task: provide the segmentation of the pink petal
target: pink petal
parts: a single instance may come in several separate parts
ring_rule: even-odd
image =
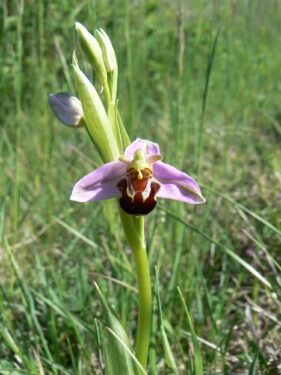
[[[147,156],[154,155],[158,155],[160,154],[160,150],[158,144],[150,141],[138,138],[136,140],[132,142],[132,144],[127,147],[125,151],[125,155],[127,155],[134,156],[134,152],[138,149],[145,149],[147,153]]]
[[[126,175],[127,165],[120,161],[115,161],[103,165],[90,173],[77,182],[74,187],[70,199],[75,201],[82,202],[110,199],[120,194],[116,186],[117,182],[121,177]]]
[[[202,196],[201,191],[197,183],[191,177],[172,166],[163,162],[159,161],[153,165],[153,175],[161,184],[161,188],[156,197],[167,199],[171,199],[192,204],[199,204],[205,202],[205,198]]]

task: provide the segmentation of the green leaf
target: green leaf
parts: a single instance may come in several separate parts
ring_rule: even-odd
[[[18,369],[14,368],[13,364],[9,361],[2,359],[0,361],[0,371],[1,375],[28,375],[28,373],[27,371],[22,369]],[[35,375],[35,370],[34,373]]]
[[[258,364],[258,351],[257,351],[250,366],[249,370],[248,375],[255,375],[257,374]]]
[[[194,371],[195,375],[203,375],[203,367],[201,353],[198,341],[195,332],[192,321],[187,308],[185,301],[181,292],[180,288],[178,286],[178,291],[184,307],[187,317],[189,328],[191,332],[192,339],[194,350]]]
[[[98,293],[100,301],[101,301],[103,310],[103,317],[105,321],[106,326],[106,330],[104,331],[106,339],[106,348],[108,352],[110,371],[110,375],[127,375],[125,374],[131,375],[135,374],[146,373],[145,370],[138,372],[138,368],[142,366],[138,366],[132,350],[129,339],[122,325],[115,315],[112,309],[110,308],[97,284],[95,283],[95,287]]]
[[[142,374],[147,375],[147,373],[130,348],[121,340],[120,339],[113,330],[108,327],[106,327],[107,331],[117,340],[124,349],[130,356],[133,360],[136,365],[137,365],[139,372],[139,374]]]

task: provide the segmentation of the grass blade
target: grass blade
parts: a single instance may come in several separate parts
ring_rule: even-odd
[[[178,291],[184,307],[187,317],[189,328],[191,332],[193,345],[194,349],[194,371],[195,375],[203,375],[203,366],[201,353],[198,341],[195,332],[192,321],[187,308],[185,301],[181,292],[180,288],[178,286]]]
[[[115,374],[129,375],[138,374],[138,372],[135,361],[132,361],[132,352],[127,334],[122,325],[113,312],[102,293],[97,284],[95,283],[95,287],[97,291],[99,298],[102,304],[103,312],[107,328],[107,334],[109,331],[110,335],[106,335],[107,337],[106,343],[106,347],[108,351],[111,371],[111,374]],[[116,340],[112,340],[112,335],[117,338],[117,343]]]
[[[157,297],[160,326],[160,330],[164,352],[166,362],[169,368],[173,370],[176,375],[178,375],[178,372],[176,362],[170,345],[168,339],[164,326],[162,310],[159,289],[158,276],[158,272],[156,266],[155,268],[155,276],[156,274],[155,283],[155,289]]]
[[[249,370],[248,375],[255,375],[257,374],[258,366],[258,353],[257,351],[250,366]]]

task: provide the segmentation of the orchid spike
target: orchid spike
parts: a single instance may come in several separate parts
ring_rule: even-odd
[[[197,204],[204,203],[205,200],[198,185],[191,177],[172,166],[161,161],[160,150],[158,144],[138,138],[126,149],[125,154],[120,156],[119,160],[108,163],[98,168],[87,175],[77,182],[74,188],[70,199],[75,201],[82,202],[110,199],[114,197],[119,197],[120,205],[125,212],[134,215],[145,215],[152,211],[157,203],[157,198],[171,199],[191,204]]]

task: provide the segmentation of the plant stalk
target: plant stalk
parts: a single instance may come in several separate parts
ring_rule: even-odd
[[[138,318],[137,338],[136,345],[136,356],[144,368],[146,368],[149,347],[151,324],[151,314],[152,304],[151,285],[149,265],[146,248],[144,247],[132,252],[133,253],[136,264],[138,284],[139,295]]]
[[[149,348],[151,324],[152,302],[151,284],[149,263],[146,250],[144,235],[144,217],[132,217],[124,213],[121,208],[119,210],[124,229],[129,245],[132,250],[136,265],[137,276],[139,296],[138,315],[137,337],[136,344],[136,357],[144,368],[146,368]]]

